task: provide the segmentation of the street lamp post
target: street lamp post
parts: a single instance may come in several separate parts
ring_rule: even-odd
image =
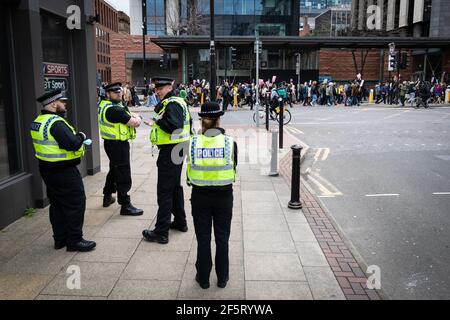
[[[255,48],[256,60],[256,82],[255,86],[256,100],[256,126],[259,127],[259,114],[259,105],[260,107],[259,98],[259,62],[260,46],[260,42],[259,37],[257,31],[256,34]]]
[[[146,46],[145,41],[146,43],[147,25],[147,12],[146,8],[147,0],[142,0],[142,19],[143,25],[142,23],[143,35],[143,74],[144,86],[145,86],[147,82],[146,67]]]
[[[215,45],[215,41],[214,32],[215,34],[214,25],[214,0],[210,0],[210,101],[215,101],[216,99],[216,60]]]

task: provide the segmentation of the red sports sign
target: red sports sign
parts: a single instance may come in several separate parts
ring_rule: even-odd
[[[43,66],[44,76],[51,76],[68,77],[69,75],[69,66],[66,64],[46,63],[44,61]]]

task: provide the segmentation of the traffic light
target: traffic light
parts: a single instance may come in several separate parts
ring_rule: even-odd
[[[236,53],[237,49],[233,47],[230,47],[230,53],[231,61],[231,65],[234,66],[234,64],[237,60]]]
[[[406,69],[408,66],[408,53],[406,52],[402,52],[399,58],[399,59],[398,63],[399,69]]]
[[[169,61],[168,54],[165,53],[160,55],[160,68],[164,69],[168,69],[168,65]]]
[[[188,67],[188,73],[190,78],[194,78],[194,64],[189,64]]]
[[[396,55],[391,55],[393,54],[389,55],[388,67],[388,71],[394,71],[396,68],[397,62]]]

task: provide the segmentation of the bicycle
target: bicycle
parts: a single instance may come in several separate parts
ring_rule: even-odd
[[[280,104],[278,104],[278,106],[274,109],[269,106],[269,118],[272,122],[276,120],[279,124],[280,120]],[[283,112],[283,124],[285,125],[289,124],[292,118],[291,112],[285,108],[287,107],[284,107]],[[266,115],[266,105],[261,105],[264,109],[259,111],[259,122],[262,123],[265,121]],[[256,119],[257,113],[256,111],[253,115],[253,120],[256,124]]]

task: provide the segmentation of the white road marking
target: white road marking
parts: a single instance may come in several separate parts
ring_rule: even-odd
[[[314,180],[323,186],[324,184],[326,185],[325,189],[330,190],[331,190],[331,192],[323,194],[324,195],[342,195],[342,194],[336,187],[323,177],[316,171],[316,172],[311,173],[310,177],[312,175]],[[318,180],[321,180],[322,182],[321,184]]]
[[[436,192],[434,193],[432,194],[434,195],[450,195],[450,192]]]
[[[304,134],[304,132],[294,127],[290,126],[286,126],[286,129],[290,132],[296,134]]]
[[[330,153],[330,149],[329,148],[325,148],[324,151],[324,152],[321,159],[323,161],[325,161],[328,157]]]
[[[398,198],[399,194],[367,194],[364,196],[369,197],[380,197],[397,196]]]

